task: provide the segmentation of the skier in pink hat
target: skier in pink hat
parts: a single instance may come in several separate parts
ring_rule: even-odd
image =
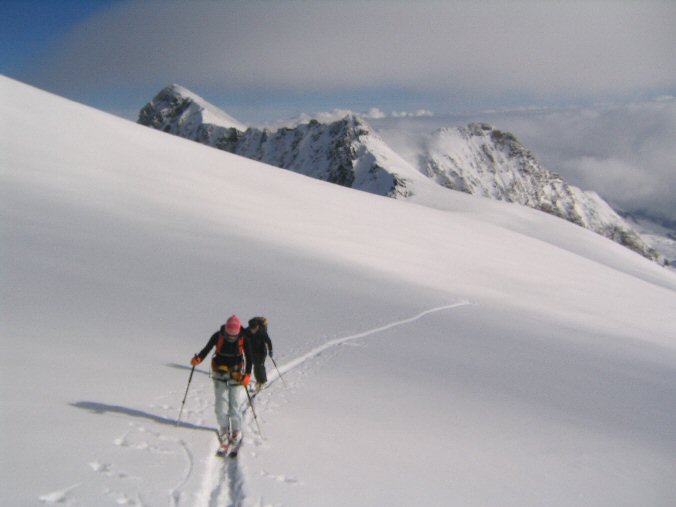
[[[242,423],[243,413],[246,406],[246,390],[250,380],[252,365],[250,346],[244,335],[240,320],[236,315],[232,315],[220,329],[212,335],[206,346],[190,360],[193,367],[200,364],[215,346],[215,350],[211,364],[211,374],[214,385],[216,417],[219,425],[219,437],[221,444],[218,454],[223,456],[230,450],[235,453],[241,443],[242,435]]]

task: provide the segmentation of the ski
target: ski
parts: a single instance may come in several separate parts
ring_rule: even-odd
[[[221,458],[225,457],[229,454],[230,450],[230,446],[228,442],[226,442],[221,444],[216,452],[216,456]]]
[[[231,458],[236,458],[241,447],[243,440],[241,437],[240,440],[236,443],[229,449],[229,454],[227,455]]]
[[[217,431],[216,433],[219,443],[219,447],[215,454],[218,457],[224,457],[228,455],[230,444],[227,435],[221,436]]]
[[[223,458],[228,457],[233,458],[237,457],[238,453],[243,441],[241,434],[240,435],[235,442],[230,440],[227,435],[222,436],[216,432],[220,444],[218,449],[215,454],[218,457]]]

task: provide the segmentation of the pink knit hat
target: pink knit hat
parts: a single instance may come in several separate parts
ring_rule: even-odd
[[[225,327],[226,332],[228,335],[235,336],[239,335],[241,328],[241,323],[239,318],[235,314],[227,320]]]

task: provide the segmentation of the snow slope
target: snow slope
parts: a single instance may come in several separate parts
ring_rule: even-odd
[[[615,243],[566,222],[527,208],[430,188],[415,195],[425,206],[343,188],[182,140],[85,107],[1,77],[0,161],[2,374],[1,504],[6,505],[273,505],[596,506],[673,505],[676,500],[676,321],[676,276]],[[188,360],[232,312],[243,318],[266,314],[285,386],[268,363],[272,384],[255,401],[263,436],[249,420],[245,445],[237,461],[221,461],[211,455],[216,448],[210,379],[202,366],[195,373],[179,428],[175,423],[189,376]]]

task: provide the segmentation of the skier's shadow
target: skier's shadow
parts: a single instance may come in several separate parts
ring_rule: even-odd
[[[190,371],[192,368],[189,366],[184,365],[175,363],[168,363],[164,366],[181,370]],[[209,371],[202,370],[198,368],[194,369],[194,373],[206,375],[210,375]]]
[[[113,405],[89,401],[78,401],[69,405],[101,415],[111,413],[138,418],[147,419],[159,424],[168,425],[176,427],[177,420],[156,415],[151,413],[128,407],[117,405]],[[213,432],[217,430],[213,427],[193,424],[188,422],[180,422],[178,427],[183,428]]]

